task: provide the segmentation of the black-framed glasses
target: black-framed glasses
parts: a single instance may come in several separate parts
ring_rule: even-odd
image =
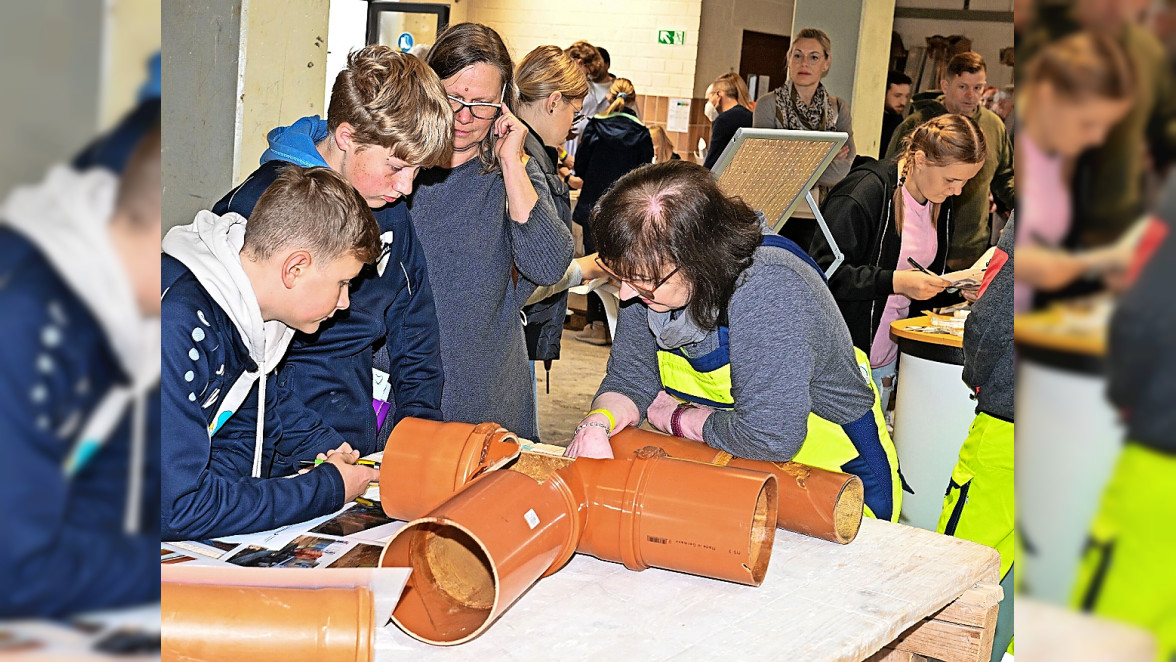
[[[447,95],[452,109],[455,115],[459,114],[463,108],[468,108],[473,117],[483,120],[489,120],[496,119],[501,113],[501,105],[505,92],[505,82],[500,95],[500,101],[496,103],[484,102],[467,102],[461,99]]]
[[[655,282],[652,289],[648,289],[638,286],[628,279],[623,278],[607,267],[598,256],[595,259],[596,264],[606,273],[613,278],[623,283],[627,284],[636,292],[645,299],[654,300],[656,290],[666,283],[671,277],[679,271],[680,266],[675,268],[669,273]]]

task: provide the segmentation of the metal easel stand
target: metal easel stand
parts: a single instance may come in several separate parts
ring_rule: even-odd
[[[813,198],[810,190],[806,194],[806,200],[824,236],[830,247],[835,259],[825,272],[826,279],[830,278],[844,260],[844,255],[840,250],[834,238],[831,233],[825,220],[819,209],[817,204]]]

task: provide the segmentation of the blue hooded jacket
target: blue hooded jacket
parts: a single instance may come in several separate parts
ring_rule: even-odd
[[[0,618],[62,617],[79,612],[159,601],[157,546],[160,532],[160,402],[158,372],[132,369],[126,361],[135,348],[149,351],[152,341],[149,334],[127,343],[134,333],[118,334],[139,327],[139,315],[127,288],[109,287],[121,265],[111,263],[108,250],[98,250],[117,182],[112,175],[97,172],[85,177],[66,168],[54,169],[44,183],[15,191],[0,211],[0,406],[0,445],[5,459],[0,468],[0,528],[7,534],[0,558]],[[94,182],[107,176],[105,204],[96,202]],[[122,406],[108,408],[118,391],[134,393]],[[11,204],[18,196],[24,200],[21,214]],[[137,439],[142,455],[131,455]],[[132,474],[142,479],[136,486],[128,479]],[[77,454],[81,447],[93,449],[91,453]]]
[[[381,450],[388,430],[406,415],[440,421],[443,378],[437,319],[423,251],[418,242],[404,201],[373,210],[381,232],[383,252],[376,265],[368,265],[351,284],[350,308],[337,313],[312,336],[297,334],[278,373],[278,385],[294,394],[363,455]],[[327,123],[316,116],[302,118],[289,127],[279,127],[268,133],[269,147],[262,155],[261,167],[214,205],[213,212],[220,215],[232,211],[248,218],[259,198],[286,164],[328,167],[314,145],[328,137]],[[389,397],[394,407],[379,429],[372,402],[374,394],[373,367],[382,347],[387,349]],[[303,449],[303,457],[313,458],[321,449]],[[240,413],[247,415],[256,409],[247,402]],[[274,465],[275,473],[296,468]]]

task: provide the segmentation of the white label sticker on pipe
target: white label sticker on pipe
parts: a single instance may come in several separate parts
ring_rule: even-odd
[[[538,525],[540,520],[538,516],[532,508],[524,514],[524,518],[532,530]]]

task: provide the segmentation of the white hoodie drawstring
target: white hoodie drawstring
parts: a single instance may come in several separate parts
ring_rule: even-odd
[[[260,383],[259,385],[258,408],[255,438],[255,446],[252,471],[253,478],[261,478],[262,455],[264,438],[264,423],[266,392],[266,374],[264,358],[259,360]]]
[[[135,395],[132,425],[132,436],[128,469],[128,483],[123,530],[128,535],[136,534],[140,532],[142,489],[145,459],[146,415],[146,395],[142,390],[138,390]]]

